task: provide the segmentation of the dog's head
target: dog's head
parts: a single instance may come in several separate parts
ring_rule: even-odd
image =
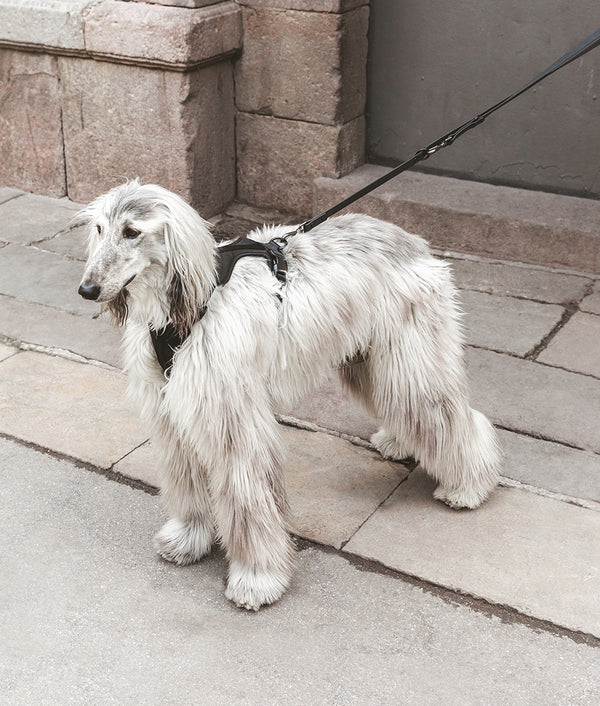
[[[88,260],[78,293],[85,298],[106,304],[118,321],[123,323],[127,315],[127,299],[129,295],[147,296],[153,291],[166,295],[172,322],[183,332],[189,328],[214,287],[215,277],[214,243],[210,234],[208,224],[187,204],[178,196],[157,185],[142,185],[136,180],[115,188],[94,200],[77,215],[76,222],[88,225]]]

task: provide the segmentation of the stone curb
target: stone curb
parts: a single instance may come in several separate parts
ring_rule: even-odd
[[[436,248],[472,253],[484,256],[556,267],[564,267],[600,274],[600,201],[487,184],[408,171],[363,198],[347,210],[361,212],[396,223],[407,230],[422,235]],[[340,179],[320,177],[313,181],[313,213],[317,214],[388,172],[386,167],[367,164]]]

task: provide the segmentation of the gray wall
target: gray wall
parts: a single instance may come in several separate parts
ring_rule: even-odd
[[[511,93],[600,26],[600,0],[371,0],[369,43],[367,119],[367,150],[369,162],[388,164],[401,161],[415,151]],[[423,163],[422,170],[490,182],[600,198],[600,48],[597,48],[499,111],[447,149]]]

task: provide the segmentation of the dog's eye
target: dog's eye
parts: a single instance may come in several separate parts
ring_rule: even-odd
[[[123,237],[127,239],[134,239],[138,237],[140,234],[142,232],[131,227],[126,227],[123,232]]]
[[[97,223],[96,227],[98,234],[101,234],[101,230],[102,230],[100,225],[98,224]]]

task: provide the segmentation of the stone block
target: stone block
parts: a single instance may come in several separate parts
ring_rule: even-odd
[[[498,429],[498,435],[503,452],[502,471],[503,476],[520,481],[526,484],[568,496],[600,502],[600,455],[572,448],[559,444]]]
[[[189,8],[194,8],[203,7],[221,2],[223,0],[135,0],[133,1],[169,6],[173,6]]]
[[[46,251],[56,253],[67,257],[72,260],[78,260],[84,262],[87,260],[87,236],[86,229],[82,226],[71,229],[67,229],[46,240],[36,243],[36,247]]]
[[[364,121],[362,117],[340,126],[332,126],[237,112],[237,145],[238,195],[240,199],[258,206],[270,207],[303,215],[310,213],[312,194],[312,180],[318,175],[326,174],[332,176],[344,175],[362,161],[364,146]]]
[[[66,199],[59,200],[32,194],[23,194],[0,205],[0,241],[23,244],[31,244],[51,237],[68,227],[69,223],[77,213],[79,206]]]
[[[570,445],[584,450],[600,453],[600,436],[597,423],[600,381],[590,377],[506,355],[479,349],[469,348],[466,353],[471,389],[471,405],[488,415],[493,422],[507,429],[517,431]]]
[[[577,312],[559,332],[553,338],[536,359],[541,362],[600,378],[600,316],[585,313]]]
[[[94,365],[88,365],[38,353],[22,352],[0,362],[0,432],[92,464],[101,468],[108,468],[148,438],[137,419],[137,415],[125,401],[125,376]]]
[[[235,194],[235,171],[232,66],[224,62],[186,73],[158,71],[140,67],[62,57],[59,61],[63,91],[63,119],[69,195],[74,200],[87,201],[128,178],[140,177],[144,182],[155,182],[177,193],[193,205],[206,217],[222,211]]]
[[[118,462],[113,468],[114,471],[130,478],[140,480],[146,484],[156,488],[160,489],[162,484],[161,474],[159,466],[160,461],[155,447],[148,441],[131,452]]]
[[[35,303],[90,317],[97,313],[99,309],[98,304],[82,299],[77,292],[84,268],[82,263],[65,259],[56,254],[14,244],[10,244],[0,250],[0,293]]]
[[[46,306],[0,295],[0,335],[16,341],[52,349],[57,349],[71,352],[91,360],[100,361],[116,367],[120,367],[121,357],[120,332],[105,319],[93,319],[86,316],[79,316]]]
[[[86,16],[85,25],[86,50],[90,55],[119,60],[135,59],[135,63],[184,69],[197,65],[213,62],[238,51],[241,46],[241,14],[236,2],[223,2],[196,9],[135,2],[123,2],[116,0],[104,0],[90,9]]]
[[[600,513],[516,489],[498,488],[484,505],[474,511],[454,511],[431,498],[436,483],[418,469],[361,528],[343,550],[379,561],[390,567],[460,592],[477,596],[498,604],[511,606],[523,613],[567,627],[600,636],[600,615],[597,609],[597,596],[600,591],[600,556],[595,539],[600,536]]]
[[[236,66],[236,106],[241,111],[331,125],[347,122],[363,114],[366,94],[366,73],[368,10],[366,6],[341,15],[336,14],[244,8],[244,51]]]
[[[406,172],[385,184],[349,207],[350,211],[366,213],[398,224],[407,230],[422,235],[436,248],[562,268],[571,268],[590,273],[600,273],[600,238],[597,225],[600,219],[600,201],[487,184],[412,172]],[[389,172],[388,168],[372,165],[364,165],[342,179],[316,178],[312,213],[317,214]]]
[[[452,258],[446,257],[452,268],[456,284],[460,289],[477,291],[500,296],[509,296],[549,303],[562,304],[579,301],[589,286],[591,280],[581,276],[560,273],[541,268],[537,269],[516,264]]]
[[[0,123],[2,127],[2,138],[0,142],[0,183],[7,186],[16,186],[22,189],[53,196],[64,196],[66,192],[66,182],[63,156],[60,97],[60,80],[58,75],[56,58],[48,55],[27,53],[0,48]]]
[[[467,342],[476,346],[523,356],[535,347],[553,328],[562,319],[563,307],[509,297],[500,297],[481,292],[463,291],[460,296],[465,314],[463,321]]]
[[[31,0],[0,0],[0,42],[28,48],[37,47],[75,51],[83,51],[85,47],[84,30],[84,16],[87,9],[95,4],[97,0]]]

